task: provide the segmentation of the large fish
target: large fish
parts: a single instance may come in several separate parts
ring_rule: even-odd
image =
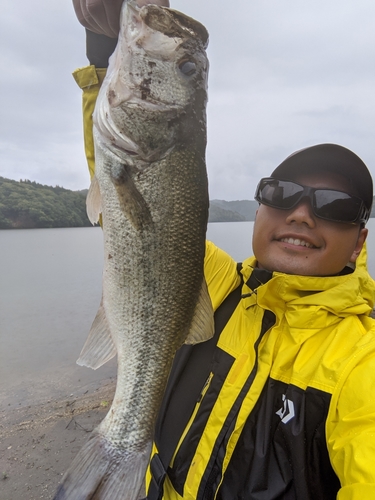
[[[120,37],[97,101],[94,116],[96,171],[87,199],[88,213],[92,222],[97,221],[102,213],[104,245],[103,299],[78,362],[96,369],[117,353],[118,359],[117,385],[113,403],[107,415],[78,454],[64,477],[55,497],[59,500],[107,499],[135,500],[145,496],[144,478],[152,444],[154,424],[175,352],[184,342],[193,343],[205,340],[213,335],[213,313],[203,274],[203,265],[208,208],[208,194],[205,164],[207,83],[208,63],[205,51],[208,40],[207,31],[201,24],[179,12],[152,4],[139,8],[132,0],[122,7]]]

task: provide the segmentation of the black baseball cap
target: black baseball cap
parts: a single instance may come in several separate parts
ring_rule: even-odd
[[[366,208],[371,211],[373,200],[373,184],[372,177],[365,163],[354,153],[350,150],[342,146],[334,144],[320,144],[302,149],[295,152],[289,156],[272,172],[271,177],[282,180],[293,180],[298,173],[305,172],[319,172],[321,171],[339,174],[348,179],[355,189],[355,195],[361,198],[365,204]]]

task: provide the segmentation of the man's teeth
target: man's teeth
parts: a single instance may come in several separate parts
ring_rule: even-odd
[[[300,239],[288,238],[283,238],[279,241],[284,242],[298,246],[304,246],[308,248],[313,248],[313,245],[305,241]]]

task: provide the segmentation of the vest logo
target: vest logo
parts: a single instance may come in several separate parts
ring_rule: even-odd
[[[282,395],[283,405],[283,407],[279,409],[276,413],[280,418],[282,423],[286,424],[288,422],[295,416],[294,404],[291,400],[287,399],[286,400],[286,395]]]

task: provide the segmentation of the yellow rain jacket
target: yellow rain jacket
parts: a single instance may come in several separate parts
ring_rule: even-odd
[[[211,359],[206,359],[207,375],[193,408],[183,408],[188,386],[183,378],[186,371],[193,380],[197,369],[191,356],[182,369],[174,367],[158,421],[156,443],[162,447],[174,425],[168,419],[169,412],[190,412],[167,472],[163,498],[167,500],[232,499],[359,500],[375,499],[375,322],[368,316],[373,309],[375,291],[374,282],[362,265],[348,274],[332,277],[306,277],[257,270],[255,258],[243,262],[241,300],[221,333]],[[205,272],[213,304],[216,309],[240,281],[235,262],[224,252],[208,242]],[[177,354],[175,365],[182,363]]]

